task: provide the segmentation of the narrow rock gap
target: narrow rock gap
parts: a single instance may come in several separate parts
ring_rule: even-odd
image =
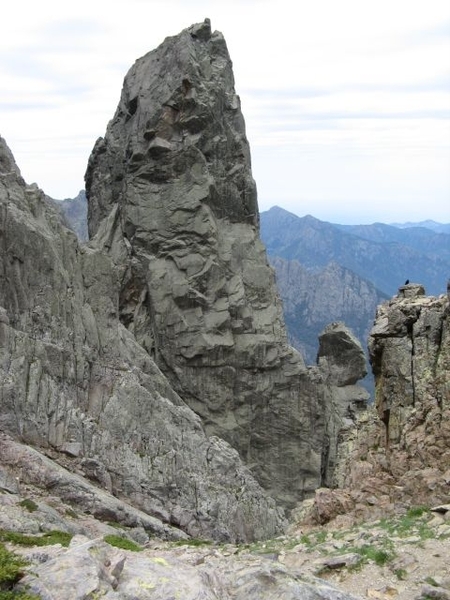
[[[415,375],[415,350],[414,327],[414,323],[410,322],[411,323],[407,323],[407,334],[411,342],[411,355],[410,368],[412,391],[412,406],[415,407],[416,403]]]

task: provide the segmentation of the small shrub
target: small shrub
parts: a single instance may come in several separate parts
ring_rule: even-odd
[[[6,549],[3,544],[0,544],[0,600],[40,600],[37,596],[29,594],[25,592],[17,592],[13,590],[4,588],[10,588],[21,579],[24,573],[24,567],[28,564],[25,560]]]
[[[367,545],[355,551],[359,553],[366,559],[374,561],[378,566],[383,566],[393,559],[394,557],[393,553],[385,549],[376,548],[372,546],[367,546]]]
[[[136,552],[142,551],[143,548],[134,542],[126,538],[117,535],[110,534],[103,537],[104,541],[112,546],[117,547],[121,549],[128,550]]]
[[[319,531],[316,535],[316,542],[319,543],[323,543],[326,541],[327,537],[327,532],[325,531]]]
[[[420,517],[424,514],[428,512],[429,510],[427,507],[423,506],[415,506],[417,507],[412,507],[407,511],[406,516],[409,518],[415,518]]]
[[[32,512],[36,512],[34,511],[38,510],[38,506],[33,500],[29,499],[25,499],[20,502],[19,501],[19,505],[25,508],[31,513]]]
[[[3,544],[0,544],[0,587],[7,585],[13,584],[20,579],[23,574],[23,567],[27,564],[25,560],[8,551]]]
[[[40,600],[40,597],[26,592],[10,590],[11,591],[0,591],[0,600]]]
[[[402,580],[406,579],[407,573],[407,571],[406,570],[402,568],[397,568],[399,569],[395,569],[394,573],[396,576],[398,580]]]
[[[304,544],[308,546],[311,546],[312,543],[311,540],[308,535],[304,534],[303,534],[300,539],[300,541],[303,545]]]

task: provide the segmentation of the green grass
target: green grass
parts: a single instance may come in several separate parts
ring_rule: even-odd
[[[406,570],[402,568],[397,568],[399,569],[395,569],[394,573],[396,576],[398,580],[405,580],[407,575],[407,571]]]
[[[374,562],[379,566],[384,566],[394,558],[395,554],[391,551],[387,549],[380,548],[370,545],[366,545],[354,550],[356,553],[360,554],[363,559],[370,560]]]
[[[34,512],[38,510],[38,506],[33,500],[29,499],[25,499],[20,502],[19,501],[19,505],[25,508],[30,512]]]
[[[126,530],[127,528],[125,526],[118,522],[114,521],[108,521],[107,524],[111,527],[116,528],[114,529]]]
[[[422,540],[434,538],[435,535],[431,528],[427,525],[426,520],[429,514],[429,509],[422,506],[417,506],[409,509],[406,514],[396,519],[382,519],[379,523],[380,527],[387,531],[392,536],[396,536],[401,538],[408,537],[415,534],[419,536]]]
[[[415,506],[417,507],[412,507],[407,511],[406,516],[409,518],[413,518],[420,517],[425,514],[429,513],[429,509],[427,507],[423,506]]]
[[[318,531],[316,535],[316,543],[324,543],[326,540],[328,535],[326,531]]]
[[[4,530],[0,530],[0,541],[7,542],[18,545],[27,546],[45,546],[49,545],[60,544],[65,547],[69,545],[73,535],[68,533],[56,530],[45,533],[39,536],[29,535]]]
[[[40,600],[37,596],[29,594],[26,592],[17,592],[11,589],[5,589],[10,588],[21,579],[24,574],[24,567],[28,564],[25,560],[6,549],[4,545],[0,543],[0,600]]]
[[[120,536],[118,535],[111,534],[104,536],[103,540],[112,546],[122,549],[137,552],[143,551],[143,548],[134,542],[126,538]]]
[[[311,546],[312,544],[312,542],[310,538],[307,534],[303,534],[300,538],[300,543],[301,543],[307,546]]]

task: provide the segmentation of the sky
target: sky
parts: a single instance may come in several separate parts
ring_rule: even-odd
[[[58,199],[73,197],[84,187],[84,175],[89,155],[97,138],[103,135],[118,103],[124,77],[135,60],[190,25],[210,17],[212,28],[224,34],[233,64],[237,92],[240,97],[251,149],[253,175],[257,184],[260,211],[278,205],[300,216],[309,214],[326,221],[341,223],[403,222],[429,219],[450,223],[450,0],[165,0],[88,1],[16,0],[2,8],[2,32],[0,38],[0,134],[5,138],[27,183],[35,182],[49,195]]]

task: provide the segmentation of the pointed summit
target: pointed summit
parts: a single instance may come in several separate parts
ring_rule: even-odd
[[[299,354],[288,345],[280,301],[259,233],[259,214],[244,120],[234,83],[231,60],[222,33],[211,31],[208,20],[165,40],[162,45],[135,62],[126,77],[119,105],[103,139],[96,142],[86,176],[90,231],[115,260],[121,280],[120,307],[121,320],[156,361],[181,396],[202,419],[208,433],[222,437],[235,447],[262,485],[284,505],[291,506],[319,485],[326,466],[322,465],[321,450],[326,427],[323,390],[317,387]]]

